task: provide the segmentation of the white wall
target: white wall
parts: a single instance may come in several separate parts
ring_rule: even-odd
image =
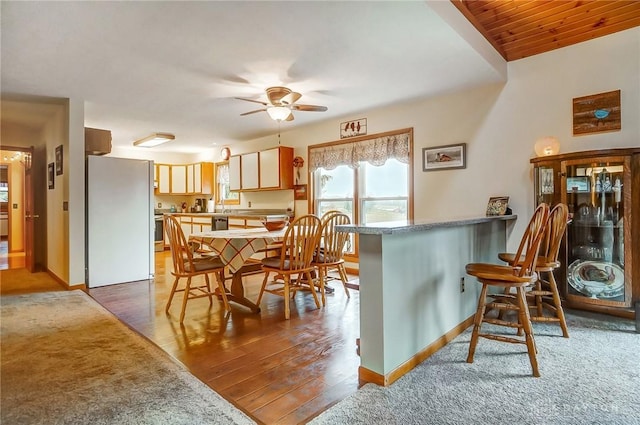
[[[520,216],[509,241],[508,249],[515,249],[534,206],[532,170],[529,160],[535,156],[533,147],[536,140],[546,134],[560,138],[561,153],[595,149],[640,146],[640,27],[508,64],[509,79],[506,84],[481,87],[438,97],[354,114],[333,121],[282,132],[282,145],[295,147],[295,154],[307,159],[307,145],[339,140],[339,122],[366,117],[369,134],[410,127],[414,128],[414,178],[415,218],[441,218],[455,215],[484,214],[488,197],[508,194],[513,211]],[[621,89],[622,131],[576,137],[572,136],[572,98],[618,89]],[[463,142],[467,143],[467,169],[422,172],[422,148]],[[270,136],[232,146],[233,154],[268,148],[277,145],[277,136]],[[306,202],[296,201],[296,213],[306,206]],[[304,164],[302,183],[308,182]]]

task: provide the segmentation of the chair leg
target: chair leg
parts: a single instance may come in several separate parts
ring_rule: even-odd
[[[169,313],[169,309],[171,305],[172,301],[173,298],[176,291],[177,286],[179,281],[179,277],[176,276],[176,277],[172,286],[167,304],[166,305],[165,312],[168,313]]]
[[[207,273],[205,273],[204,276],[206,286],[210,305],[210,308],[213,304],[213,300],[212,291],[209,278]]]
[[[190,275],[187,279],[184,295],[182,303],[182,306],[180,318],[180,323],[183,323],[184,318],[186,309],[187,302],[189,298],[191,285],[191,277]]]
[[[309,283],[310,289],[314,299],[317,308],[320,308],[320,303],[315,289],[315,285],[312,278],[311,274],[308,270],[307,272],[304,272],[306,278]],[[321,291],[324,295],[324,282],[320,281],[319,285],[321,285]]]
[[[551,288],[552,296],[556,311],[560,324],[563,333],[563,337],[568,338],[569,336],[568,330],[565,317],[563,310],[561,301],[558,290],[557,284],[554,277],[553,272],[549,272],[550,275],[549,280],[549,284]]]
[[[532,330],[532,325],[530,319],[527,300],[524,289],[521,287],[517,287],[517,295],[519,307],[519,318],[525,334],[525,340],[530,361],[534,377],[540,377],[540,375],[538,367],[536,354],[537,350]]]
[[[478,305],[474,320],[474,327],[472,333],[467,360],[466,359],[467,363],[473,363],[474,354],[478,340],[481,326],[484,316],[486,301],[487,290],[488,288],[486,284],[482,283],[482,287],[480,297],[479,295]]]
[[[537,311],[537,316],[542,318],[543,314],[543,297],[540,295],[536,295],[535,298],[535,304]],[[541,273],[538,273],[538,278],[535,284],[535,289],[538,291],[542,291],[542,287],[541,278],[542,278]]]
[[[285,319],[288,320],[290,319],[290,285],[291,275],[287,274],[283,276],[284,283],[284,287],[283,289],[284,293],[285,311]]]
[[[340,276],[347,298],[350,298],[350,294],[349,290],[347,286],[348,279],[346,274],[346,270],[344,266],[344,264],[339,264],[338,267],[338,272]]]
[[[258,298],[256,302],[256,305],[260,305],[268,280],[268,279],[270,272],[266,271]]]
[[[225,311],[231,311],[227,298],[226,293],[226,289],[224,285],[224,277],[223,272],[216,272],[215,275],[217,279],[219,289],[223,303],[223,307]]]
[[[319,265],[318,270],[318,283],[321,293],[322,307],[326,306],[325,285],[325,281],[326,277],[327,269]]]

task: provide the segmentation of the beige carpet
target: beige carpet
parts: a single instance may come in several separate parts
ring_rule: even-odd
[[[54,291],[50,292],[18,295],[3,295],[0,299],[1,329],[1,368],[0,423],[6,424],[250,424],[255,422],[193,376],[169,356],[151,343],[125,326],[82,291]]]

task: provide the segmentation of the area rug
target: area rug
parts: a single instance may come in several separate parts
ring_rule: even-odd
[[[534,324],[541,377],[533,379],[525,346],[508,344],[483,339],[479,340],[473,364],[466,363],[470,337],[470,328],[406,375],[387,388],[368,383],[352,395],[316,417],[311,424],[479,424],[616,424],[625,425],[640,424],[640,334],[636,333],[633,321],[572,311],[568,316],[570,339],[562,338],[559,326],[550,324]]]
[[[251,419],[193,376],[172,358],[150,342],[128,328],[82,291],[60,291],[56,292],[4,296],[0,297],[1,329],[1,367],[0,424],[254,424]]]

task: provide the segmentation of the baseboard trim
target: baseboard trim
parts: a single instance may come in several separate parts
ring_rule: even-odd
[[[358,370],[359,380],[366,383],[373,383],[382,386],[388,386],[400,378],[436,352],[442,348],[473,324],[474,315],[472,315],[422,350],[417,353],[411,358],[392,371],[385,375],[374,372],[364,367],[360,366]]]
[[[84,283],[74,285],[70,285],[65,281],[59,277],[52,271],[50,269],[46,268],[46,272],[57,282],[68,290],[83,290],[83,291],[87,289],[86,284]]]

